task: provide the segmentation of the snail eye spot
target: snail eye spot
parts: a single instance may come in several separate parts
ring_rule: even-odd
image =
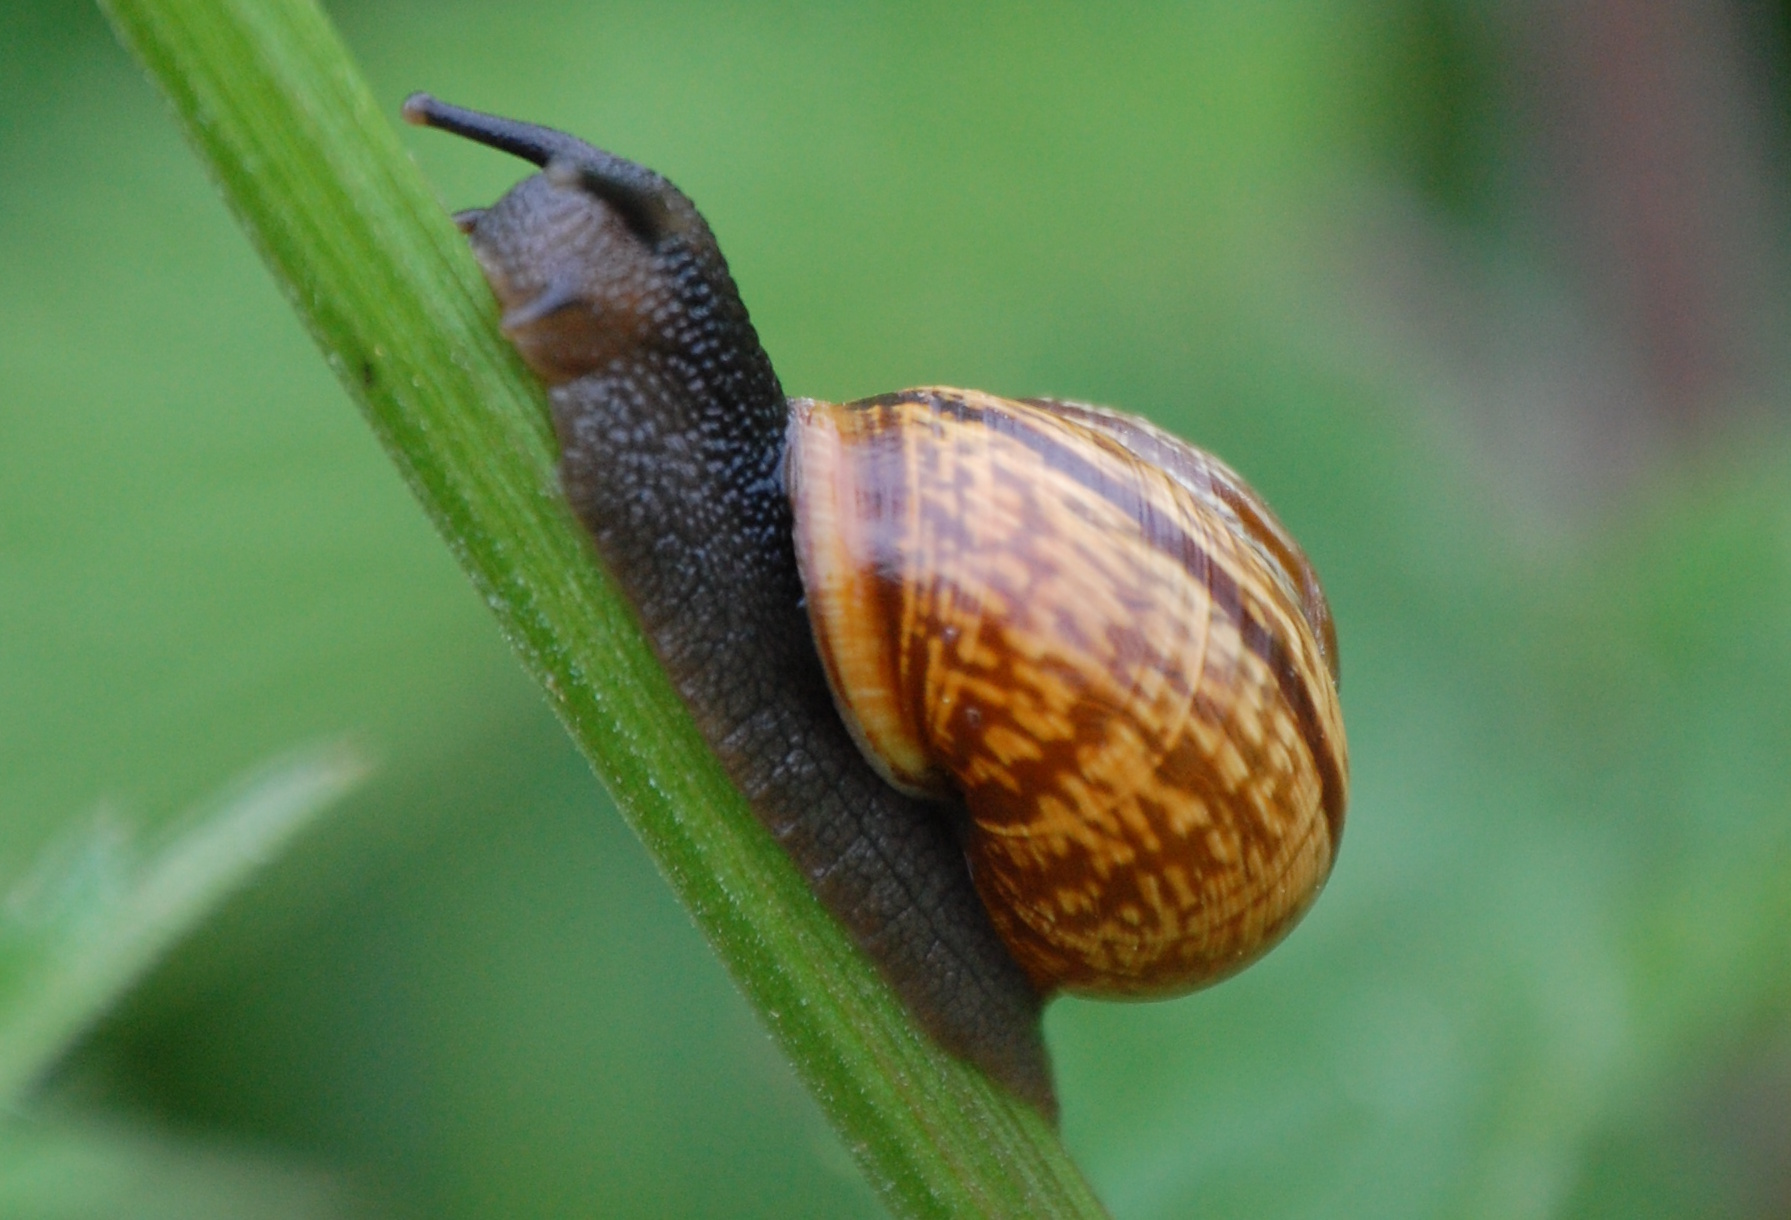
[[[552,283],[530,300],[506,311],[502,319],[502,327],[507,332],[519,331],[569,309],[584,302],[584,298],[578,286],[565,283]]]

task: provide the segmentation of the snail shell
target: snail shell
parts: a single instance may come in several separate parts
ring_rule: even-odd
[[[794,400],[787,471],[808,610],[835,699],[861,748],[892,785],[916,795],[963,800],[970,818],[964,840],[975,883],[1005,943],[1038,988],[1134,998],[1182,992],[1238,970],[1274,944],[1309,906],[1330,870],[1343,821],[1347,760],[1335,682],[1336,645],[1327,606],[1308,562],[1260,499],[1223,463],[1136,418],[1088,406],[940,388],[913,390],[847,405]]]

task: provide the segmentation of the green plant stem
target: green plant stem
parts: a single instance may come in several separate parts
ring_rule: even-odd
[[[1105,1214],[1046,1122],[916,1032],[885,985],[825,912],[719,770],[556,489],[553,443],[541,392],[496,329],[494,303],[465,245],[401,145],[324,15],[308,0],[100,0],[119,35],[169,97],[185,130],[284,290],[622,810],[892,1208],[909,1215],[1094,1216]]]

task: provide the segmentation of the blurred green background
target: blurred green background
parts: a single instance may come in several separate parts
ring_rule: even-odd
[[[1149,1007],[1061,1001],[1048,1014],[1069,1144],[1117,1217],[1783,1217],[1791,1213],[1791,402],[1786,225],[1791,7],[1606,0],[1582,6],[1440,0],[1170,5],[785,5],[347,0],[330,7],[391,114],[410,89],[563,127],[664,170],[705,208],[789,390],[846,399],[925,382],[1087,398],[1147,413],[1238,465],[1302,539],[1325,579],[1339,623],[1354,780],[1347,840],[1327,895],[1283,949],[1217,990]],[[0,1216],[875,1216],[879,1204],[577,757],[98,14],[73,0],[6,0],[0,40],[0,1085],[16,1084],[0,1123]],[[346,738],[372,775],[281,847],[263,787],[217,797],[270,760]],[[520,174],[515,162],[428,132],[408,140],[450,207],[488,202]],[[228,898],[201,921],[167,914],[155,885],[201,859]],[[202,852],[207,827],[237,833],[234,855]],[[301,775],[348,773],[299,757]]]

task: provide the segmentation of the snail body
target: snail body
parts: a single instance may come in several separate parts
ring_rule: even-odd
[[[1039,1013],[1056,991],[1123,996],[1172,995],[1231,973],[1274,944],[1307,908],[1328,874],[1342,827],[1347,771],[1330,616],[1309,563],[1263,503],[1219,461],[1134,417],[1089,406],[932,387],[841,405],[785,397],[709,228],[686,198],[659,175],[553,130],[462,110],[416,94],[405,117],[467,136],[543,165],[490,208],[457,216],[503,310],[503,329],[549,389],[566,493],[719,761],[814,888],[934,1038],[1049,1114],[1056,1110]]]

